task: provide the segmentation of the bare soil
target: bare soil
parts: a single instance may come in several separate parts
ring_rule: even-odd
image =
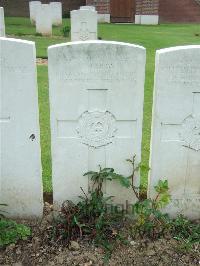
[[[72,266],[73,265],[87,266],[92,265],[105,265],[104,256],[104,251],[100,248],[98,248],[84,240],[77,241],[73,241],[69,247],[52,240],[51,232],[53,215],[53,207],[49,203],[45,203],[44,216],[42,220],[37,220],[29,221],[21,220],[20,222],[30,226],[32,231],[32,236],[28,239],[24,241],[20,241],[16,244],[12,244],[4,248],[0,249],[0,265],[13,265],[17,266],[26,265],[30,266],[35,265],[53,266],[66,265]],[[119,242],[117,247],[114,251],[107,265],[157,265],[161,266],[176,265],[200,265],[200,246],[198,245],[193,249],[186,252],[182,250],[179,242],[169,237],[166,239],[161,239],[154,242],[147,239],[131,239],[130,235],[127,237],[131,244],[124,245]],[[50,195],[46,195],[45,198],[51,199]]]
[[[37,58],[36,61],[37,65],[48,65],[48,59],[41,58]]]

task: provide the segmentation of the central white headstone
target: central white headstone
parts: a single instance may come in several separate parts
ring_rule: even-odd
[[[51,36],[52,34],[52,19],[51,8],[49,4],[41,4],[40,8],[37,9],[36,20],[36,32],[42,34],[44,36]]]
[[[166,49],[157,51],[156,62],[155,83],[153,115],[152,137],[151,148],[151,158],[150,167],[151,169],[149,183],[150,187],[149,192],[150,197],[154,195],[153,188],[157,183],[159,179],[168,179],[172,201],[166,210],[171,216],[175,216],[181,213],[192,219],[200,219],[200,84],[200,46],[185,46]]]
[[[35,44],[31,42],[13,39],[0,38],[0,93],[0,203],[5,203],[9,206],[6,207],[7,215],[14,217],[24,217],[41,216],[43,211],[43,203],[41,171],[40,143],[39,119],[36,68],[36,59]]]
[[[5,37],[5,27],[4,12],[4,8],[2,7],[0,7],[0,37]]]
[[[84,9],[80,10],[77,10],[71,11],[71,41],[81,41],[96,40],[97,38],[97,12],[92,10]]]
[[[51,13],[52,17],[52,24],[57,26],[62,25],[62,3],[60,2],[50,2]]]
[[[41,2],[39,1],[31,1],[30,0],[29,5],[30,19],[32,24],[35,24],[36,20],[36,17],[38,10],[41,6]]]
[[[50,47],[48,52],[49,64],[49,75],[51,116],[53,179],[54,203],[61,204],[64,200],[68,199],[76,201],[81,193],[80,186],[88,193],[88,179],[82,175],[89,170],[98,170],[100,165],[103,167],[113,167],[116,172],[129,176],[132,170],[131,165],[125,160],[132,158],[136,153],[136,165],[141,159],[141,150],[143,107],[144,79],[145,69],[145,48],[130,44],[113,42],[95,41],[83,42],[63,44]],[[125,204],[126,199],[130,204],[136,200],[132,191],[124,188],[114,182],[110,183],[108,181],[105,188],[105,192],[109,195],[115,196],[115,202]],[[139,185],[139,175],[137,172],[135,184]]]

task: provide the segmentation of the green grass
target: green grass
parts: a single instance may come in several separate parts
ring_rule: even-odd
[[[144,46],[147,50],[146,78],[145,85],[144,118],[143,134],[142,153],[142,159],[145,164],[148,164],[149,152],[150,135],[153,86],[154,69],[155,51],[158,49],[179,45],[200,44],[200,25],[196,24],[165,24],[157,26],[151,26],[112,24],[99,24],[99,36],[104,40],[113,40],[138,44]],[[39,103],[40,107],[41,142],[42,146],[42,155],[43,173],[44,191],[51,191],[51,165],[50,144],[49,113],[48,90],[47,66],[38,66]],[[61,27],[53,27],[53,37],[50,38],[35,36],[35,27],[30,24],[29,19],[23,18],[6,18],[6,34],[24,39],[36,41],[37,57],[47,58],[47,47],[54,44],[69,41],[69,38],[63,38],[61,31]],[[142,172],[142,183],[147,185],[147,172]],[[65,19],[63,23],[66,25],[70,25],[69,20]]]
[[[38,83],[39,99],[40,121],[41,130],[40,128],[41,140],[42,160],[43,174],[43,178],[44,190],[48,192],[52,190],[51,177],[51,155],[50,140],[51,142],[50,135],[50,124],[49,103],[48,82],[48,70],[46,66],[39,66],[37,67],[38,77]]]

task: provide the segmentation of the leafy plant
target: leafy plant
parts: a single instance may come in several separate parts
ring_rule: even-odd
[[[136,155],[134,155],[132,159],[127,159],[126,161],[130,163],[132,166],[132,173],[130,177],[127,177],[131,180],[129,185],[130,185],[137,199],[140,201],[143,198],[139,195],[141,195],[141,193],[145,188],[141,185],[138,187],[135,186],[134,181],[135,183],[135,178],[136,172],[140,171],[141,170],[149,170],[149,167],[148,167],[142,163],[140,162],[137,166],[136,163]]]
[[[35,36],[40,37],[42,37],[42,34],[37,32],[36,31]]]
[[[6,213],[6,211],[2,209],[0,209],[0,219],[4,217],[4,213]],[[6,207],[7,205],[8,204],[4,204],[0,203],[0,208]]]
[[[167,180],[163,181],[161,179],[155,187],[154,187],[157,194],[155,198],[153,199],[147,199],[138,201],[133,207],[133,213],[134,213],[136,217],[136,221],[134,225],[133,226],[133,231],[134,235],[139,234],[140,237],[149,237],[152,239],[156,239],[162,236],[163,236],[166,231],[166,230],[170,228],[170,220],[168,215],[161,212],[161,209],[165,207],[169,203],[171,198],[169,192],[168,182]]]
[[[30,228],[26,226],[21,224],[17,224],[15,221],[8,219],[3,218],[1,219],[0,220],[0,247],[13,243],[15,243],[19,240],[23,240],[27,239],[27,237],[31,235],[31,233]]]
[[[87,195],[82,187],[81,190],[83,195],[79,197],[80,201],[76,205],[69,201],[63,202],[61,210],[60,215],[55,222],[53,234],[56,238],[60,240],[69,242],[70,240],[85,237],[97,245],[104,248],[106,252],[106,259],[110,256],[114,245],[114,241],[118,238],[122,239],[122,236],[120,236],[119,231],[123,223],[123,213],[118,212],[107,212],[107,204],[112,204],[112,196],[106,197],[103,192],[103,186],[104,182],[109,181],[116,180],[124,187],[129,187],[130,183],[129,178],[124,177],[121,175],[115,173],[113,168],[103,168],[99,167],[99,172],[91,171],[84,174],[84,176],[88,176],[91,181],[91,186]]]
[[[132,188],[134,194],[139,201],[133,205],[133,213],[130,214],[134,221],[131,227],[134,237],[138,236],[142,238],[147,237],[154,240],[163,236],[171,234],[175,239],[180,240],[188,247],[199,242],[200,229],[200,225],[194,225],[186,219],[182,217],[173,220],[166,214],[161,211],[170,203],[171,198],[169,192],[168,180],[160,180],[154,188],[156,193],[154,198],[143,199],[139,193],[143,186],[135,187],[135,180],[136,172],[147,168],[142,163],[136,165],[134,155],[132,160],[128,159],[127,161],[132,164],[132,174],[128,177],[115,173],[114,168],[105,168],[99,167],[99,171],[89,171],[83,175],[90,178],[90,185],[88,194],[81,188],[83,195],[79,197],[80,199],[77,205],[70,201],[63,202],[59,217],[55,221],[53,229],[53,235],[59,240],[69,243],[69,241],[81,238],[85,238],[91,241],[98,246],[104,248],[105,252],[105,258],[109,259],[117,239],[125,243],[124,237],[120,233],[127,216],[122,212],[108,212],[107,205],[112,203],[113,196],[106,197],[103,192],[103,186],[105,182],[116,181],[125,188]]]
[[[70,29],[70,27],[69,26],[65,26],[61,29],[61,33],[62,33],[64,37],[69,37]]]
[[[174,238],[175,239],[181,242],[180,248],[187,251],[188,250],[190,250],[193,246],[194,245],[200,245],[200,225],[198,222],[197,224],[193,223],[187,219],[182,215],[179,215],[177,218],[171,221],[171,233]]]

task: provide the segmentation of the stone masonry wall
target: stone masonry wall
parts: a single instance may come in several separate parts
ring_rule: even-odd
[[[97,11],[98,11],[99,14],[109,14],[110,12],[110,0],[86,0],[86,5],[90,5],[95,6]]]
[[[159,5],[159,0],[136,0],[136,15],[158,15]]]
[[[28,17],[29,15],[29,1],[27,0],[0,0],[0,6],[4,7],[4,11],[6,16],[11,16]],[[80,6],[85,5],[86,1],[87,0],[61,0],[63,7],[63,14],[65,14],[69,12],[70,10],[79,9]],[[48,3],[52,1],[48,0],[42,0],[41,2],[44,3]],[[55,1],[57,0],[54,0],[51,2]]]

